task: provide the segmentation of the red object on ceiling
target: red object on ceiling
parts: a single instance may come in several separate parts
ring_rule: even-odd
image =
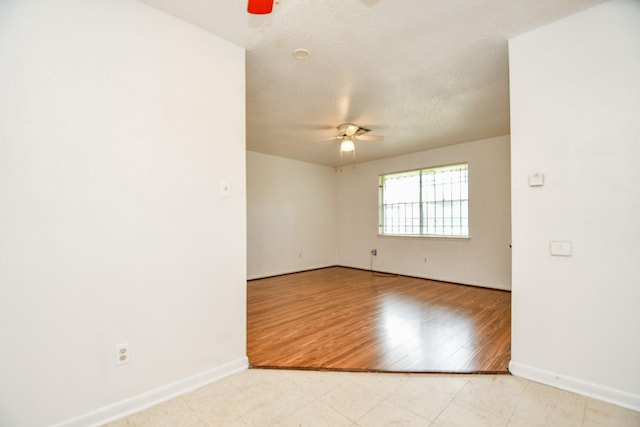
[[[247,9],[249,14],[268,14],[272,12],[274,0],[249,0]]]

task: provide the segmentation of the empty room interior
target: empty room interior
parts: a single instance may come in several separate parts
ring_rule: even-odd
[[[240,0],[3,0],[0,7],[0,425],[9,427],[142,426],[299,426],[303,425],[532,426],[537,425],[640,426],[640,289],[636,267],[640,253],[640,174],[640,2],[633,0],[411,1],[371,0]]]

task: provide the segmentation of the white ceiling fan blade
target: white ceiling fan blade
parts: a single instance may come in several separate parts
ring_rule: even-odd
[[[344,139],[340,136],[333,136],[333,137],[318,139],[320,140],[315,140],[312,142],[316,143],[323,142],[327,142],[340,140]]]
[[[360,135],[355,137],[357,138],[355,139],[362,141],[374,141],[379,142],[384,140],[384,137],[382,136],[370,135]]]

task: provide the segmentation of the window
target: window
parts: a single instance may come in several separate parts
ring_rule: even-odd
[[[459,164],[384,175],[379,176],[379,233],[385,235],[422,236],[468,237],[468,164]]]

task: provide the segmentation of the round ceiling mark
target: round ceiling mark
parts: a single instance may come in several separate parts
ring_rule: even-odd
[[[309,58],[311,55],[310,51],[306,49],[302,48],[298,48],[293,51],[293,55],[296,59],[300,60],[304,60]]]

